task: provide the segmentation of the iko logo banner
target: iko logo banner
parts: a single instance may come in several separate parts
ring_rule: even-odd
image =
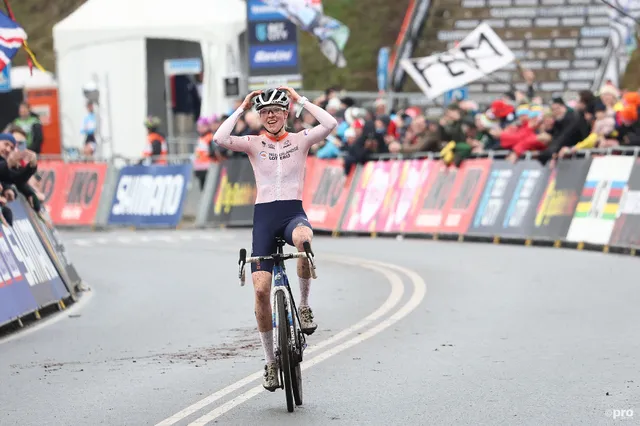
[[[253,46],[255,44],[272,43],[297,43],[297,29],[295,25],[288,21],[276,21],[274,22],[263,22],[252,24],[250,24],[250,42]]]
[[[286,16],[279,12],[278,8],[269,5],[260,0],[247,0],[247,19],[249,22],[258,21],[281,20],[286,19]]]
[[[114,224],[138,226],[176,226],[181,219],[184,200],[187,192],[186,188],[191,175],[191,165],[179,165],[177,166],[129,166],[122,169],[112,204],[109,220],[109,224]]]
[[[297,45],[293,44],[289,44],[287,45],[277,45],[255,46],[250,46],[250,67],[255,69],[262,68],[290,68],[298,66],[298,58]]]

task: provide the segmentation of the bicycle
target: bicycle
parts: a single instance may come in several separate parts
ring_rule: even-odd
[[[308,241],[303,244],[304,252],[290,253],[284,253],[283,249],[286,243],[282,238],[276,238],[277,252],[269,256],[246,257],[246,249],[240,249],[239,270],[240,285],[244,287],[245,279],[245,267],[247,263],[255,263],[266,260],[274,260],[274,265],[272,270],[273,284],[271,291],[274,345],[275,356],[279,366],[279,374],[280,388],[285,390],[286,401],[288,412],[294,412],[294,405],[299,406],[303,404],[302,389],[302,378],[300,364],[303,359],[303,351],[307,347],[305,337],[301,330],[299,316],[286,273],[285,260],[297,258],[308,258],[312,278],[316,279],[314,256]],[[281,319],[286,319],[286,323],[284,323]],[[296,315],[291,315],[292,311]]]

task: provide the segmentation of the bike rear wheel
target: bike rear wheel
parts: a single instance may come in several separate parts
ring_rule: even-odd
[[[288,412],[294,412],[294,407],[292,377],[292,372],[294,368],[289,343],[289,338],[290,330],[288,322],[287,307],[285,303],[285,297],[284,292],[280,291],[276,293],[276,304],[278,312],[278,337],[280,357],[280,365],[284,383],[284,387]]]

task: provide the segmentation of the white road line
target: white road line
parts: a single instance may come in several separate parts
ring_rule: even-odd
[[[161,241],[171,243],[175,243],[176,241],[174,238],[174,237],[167,235],[157,235],[159,236],[155,236],[153,239],[157,241]]]
[[[422,278],[415,272],[398,266],[375,261],[369,261],[373,264],[383,267],[387,267],[406,274],[411,280],[413,284],[414,290],[408,302],[400,308],[397,312],[367,331],[348,340],[302,363],[301,368],[303,371],[321,362],[378,334],[406,316],[419,306],[426,294],[426,284]],[[198,426],[205,425],[221,416],[232,409],[246,401],[254,397],[263,391],[262,385],[259,385],[236,397],[190,423],[189,426]]]
[[[191,241],[193,239],[193,235],[183,234],[178,237],[182,240],[187,241]]]
[[[98,237],[100,238],[96,238],[92,241],[94,241],[99,244],[105,244],[109,243],[109,239],[102,237]]]
[[[388,297],[382,305],[374,312],[359,322],[337,334],[315,345],[308,348],[305,353],[312,353],[353,333],[380,318],[396,306],[404,293],[404,286],[400,277],[386,268],[366,262],[362,259],[345,261],[344,257],[330,256],[323,256],[323,257],[339,263],[361,266],[382,273],[387,279],[391,286],[391,291]],[[170,426],[184,419],[229,394],[257,380],[261,379],[263,375],[263,371],[259,371],[244,378],[208,396],[155,425],[157,426]]]
[[[78,246],[89,247],[93,245],[93,243],[91,240],[85,239],[77,239],[69,241],[73,244]]]
[[[129,244],[133,242],[133,238],[124,236],[120,236],[115,239],[120,243],[127,244]]]

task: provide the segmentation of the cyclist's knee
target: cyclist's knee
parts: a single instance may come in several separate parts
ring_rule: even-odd
[[[262,271],[252,273],[252,279],[254,286],[255,296],[257,301],[269,303],[271,287],[271,273]]]
[[[299,250],[303,250],[303,242],[311,242],[313,237],[313,233],[312,229],[307,226],[297,226],[293,231],[292,236],[293,242],[295,247]]]

